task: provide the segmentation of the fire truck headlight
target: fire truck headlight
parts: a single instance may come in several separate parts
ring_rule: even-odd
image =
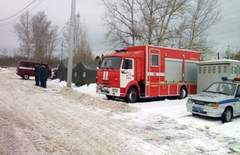
[[[114,88],[112,90],[113,93],[118,93],[118,89]]]

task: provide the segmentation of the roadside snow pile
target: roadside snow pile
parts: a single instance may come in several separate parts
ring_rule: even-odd
[[[124,102],[115,101],[109,100],[104,100],[102,99],[88,94],[82,93],[78,91],[68,87],[63,87],[59,94],[61,94],[70,99],[71,99],[71,101],[77,104],[81,104],[90,108],[91,107],[98,108],[111,113],[111,114],[116,113],[128,113],[135,112],[141,110],[138,108],[129,106],[129,105]]]
[[[5,67],[0,67],[0,70],[7,70],[7,68]]]

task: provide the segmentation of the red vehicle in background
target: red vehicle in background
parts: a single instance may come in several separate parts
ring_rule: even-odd
[[[149,45],[141,46],[126,47],[125,49],[116,51],[113,53],[103,56],[101,65],[97,71],[96,84],[96,92],[100,94],[105,94],[108,99],[121,98],[125,99],[126,102],[132,103],[137,102],[139,98],[167,97],[168,96],[179,96],[179,98],[185,98],[189,94],[196,94],[197,88],[197,76],[198,68],[196,64],[200,61],[201,56],[200,52],[169,48],[153,46]]]
[[[28,80],[30,76],[34,76],[35,65],[39,65],[41,64],[40,62],[30,61],[24,60],[20,60],[18,63],[17,70],[16,74],[22,77],[22,79]],[[48,64],[49,63],[43,62],[42,63],[42,64],[47,66],[48,70],[48,77],[51,77],[51,70]]]

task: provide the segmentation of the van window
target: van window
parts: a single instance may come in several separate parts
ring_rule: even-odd
[[[32,64],[28,62],[24,62],[23,65],[25,67],[33,67],[30,65]]]
[[[33,63],[33,67],[34,67],[39,64],[37,63]]]

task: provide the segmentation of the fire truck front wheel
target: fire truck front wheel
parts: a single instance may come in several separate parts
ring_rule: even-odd
[[[179,98],[182,99],[186,98],[188,96],[186,87],[182,86],[180,90],[180,93]]]
[[[128,91],[126,99],[127,104],[128,103],[133,103],[137,102],[138,98],[138,94],[136,88],[130,88]]]
[[[113,96],[107,95],[106,96],[108,100],[113,100],[114,99]]]

